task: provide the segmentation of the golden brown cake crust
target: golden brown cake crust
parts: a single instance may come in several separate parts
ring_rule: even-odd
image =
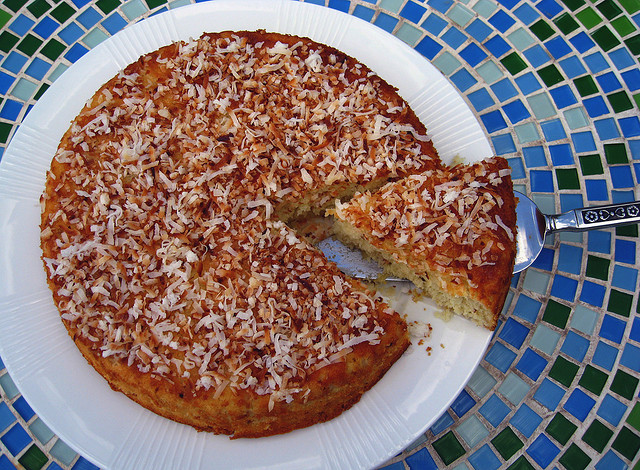
[[[465,309],[480,325],[494,329],[508,293],[516,252],[516,205],[508,163],[504,158],[494,157],[477,163],[441,168],[385,185],[378,192],[358,194],[345,204],[338,204],[335,213],[344,236],[351,226],[369,250],[393,263],[407,267],[405,273],[420,285],[431,286],[447,295],[436,299],[452,302],[444,307],[464,315]],[[469,306],[454,299],[471,299],[476,306]]]
[[[439,167],[440,163],[423,126],[395,90],[362,65],[338,51],[307,39],[262,32],[208,34],[197,40],[170,45],[140,58],[103,86],[71,124],[53,160],[42,201],[41,244],[50,287],[64,323],[85,358],[113,387],[156,413],[202,430],[242,437],[258,437],[286,432],[333,418],[355,403],[401,355],[409,343],[405,322],[357,281],[347,279],[324,256],[281,221],[301,212],[318,209],[362,187],[376,187],[386,181]]]

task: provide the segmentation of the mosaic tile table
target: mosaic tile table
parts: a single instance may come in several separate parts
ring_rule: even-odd
[[[545,212],[553,213],[587,205],[629,201],[640,197],[640,0],[370,0],[329,0],[316,3],[360,17],[402,39],[434,64],[462,94],[483,125],[496,153],[509,159],[517,188],[531,196]],[[638,302],[638,227],[551,237],[534,267],[514,277],[504,314],[482,362],[450,409],[415,443],[384,465],[388,470],[444,468],[475,469],[514,468],[619,469],[639,467],[640,449],[640,306]],[[190,0],[3,0],[0,7],[0,158],[21,120],[53,81],[88,50],[131,23],[161,11],[186,5]],[[48,429],[27,403],[0,361],[0,469],[23,469],[96,468]]]

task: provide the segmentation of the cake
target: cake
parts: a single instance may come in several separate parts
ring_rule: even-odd
[[[336,217],[335,230],[339,239],[361,249],[384,265],[387,273],[410,280],[450,314],[460,314],[491,330],[495,328],[510,286],[516,251],[516,224],[515,201],[508,163],[504,158],[494,157],[472,164],[439,168],[391,182],[374,192],[364,191],[343,204],[339,202],[331,213]]]
[[[95,93],[63,136],[48,173],[42,200],[41,237],[42,257],[52,295],[65,326],[81,353],[112,387],[157,414],[204,431],[238,437],[261,437],[287,432],[334,418],[358,401],[401,356],[409,344],[406,321],[363,284],[344,275],[291,226],[294,220],[322,213],[337,200],[350,198],[356,191],[374,190],[390,181],[439,169],[441,164],[424,127],[397,92],[364,65],[337,50],[305,38],[259,31],[214,33],[162,47],[127,66]]]

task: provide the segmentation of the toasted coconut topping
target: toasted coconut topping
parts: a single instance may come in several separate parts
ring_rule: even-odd
[[[336,196],[323,188],[369,183],[418,172],[437,165],[424,131],[410,124],[415,118],[403,101],[367,69],[329,47],[298,42],[258,42],[253,35],[220,34],[173,45],[141,58],[134,68],[127,68],[100,90],[73,123],[56,154],[43,200],[42,243],[54,296],[69,330],[105,357],[115,357],[142,371],[197,390],[249,389],[272,396],[273,401],[290,401],[296,395],[304,396],[304,377],[342,358],[361,343],[376,344],[385,328],[366,313],[381,307],[377,300],[347,279],[318,252],[276,217],[277,208],[318,192],[328,201]],[[386,225],[413,227],[419,220],[390,221]],[[446,190],[439,197],[442,204],[450,203]]]

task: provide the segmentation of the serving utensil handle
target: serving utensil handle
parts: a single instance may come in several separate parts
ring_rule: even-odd
[[[584,231],[610,227],[640,223],[640,201],[633,202],[614,204],[575,209],[562,214],[554,215],[546,215],[548,232],[564,231]]]

